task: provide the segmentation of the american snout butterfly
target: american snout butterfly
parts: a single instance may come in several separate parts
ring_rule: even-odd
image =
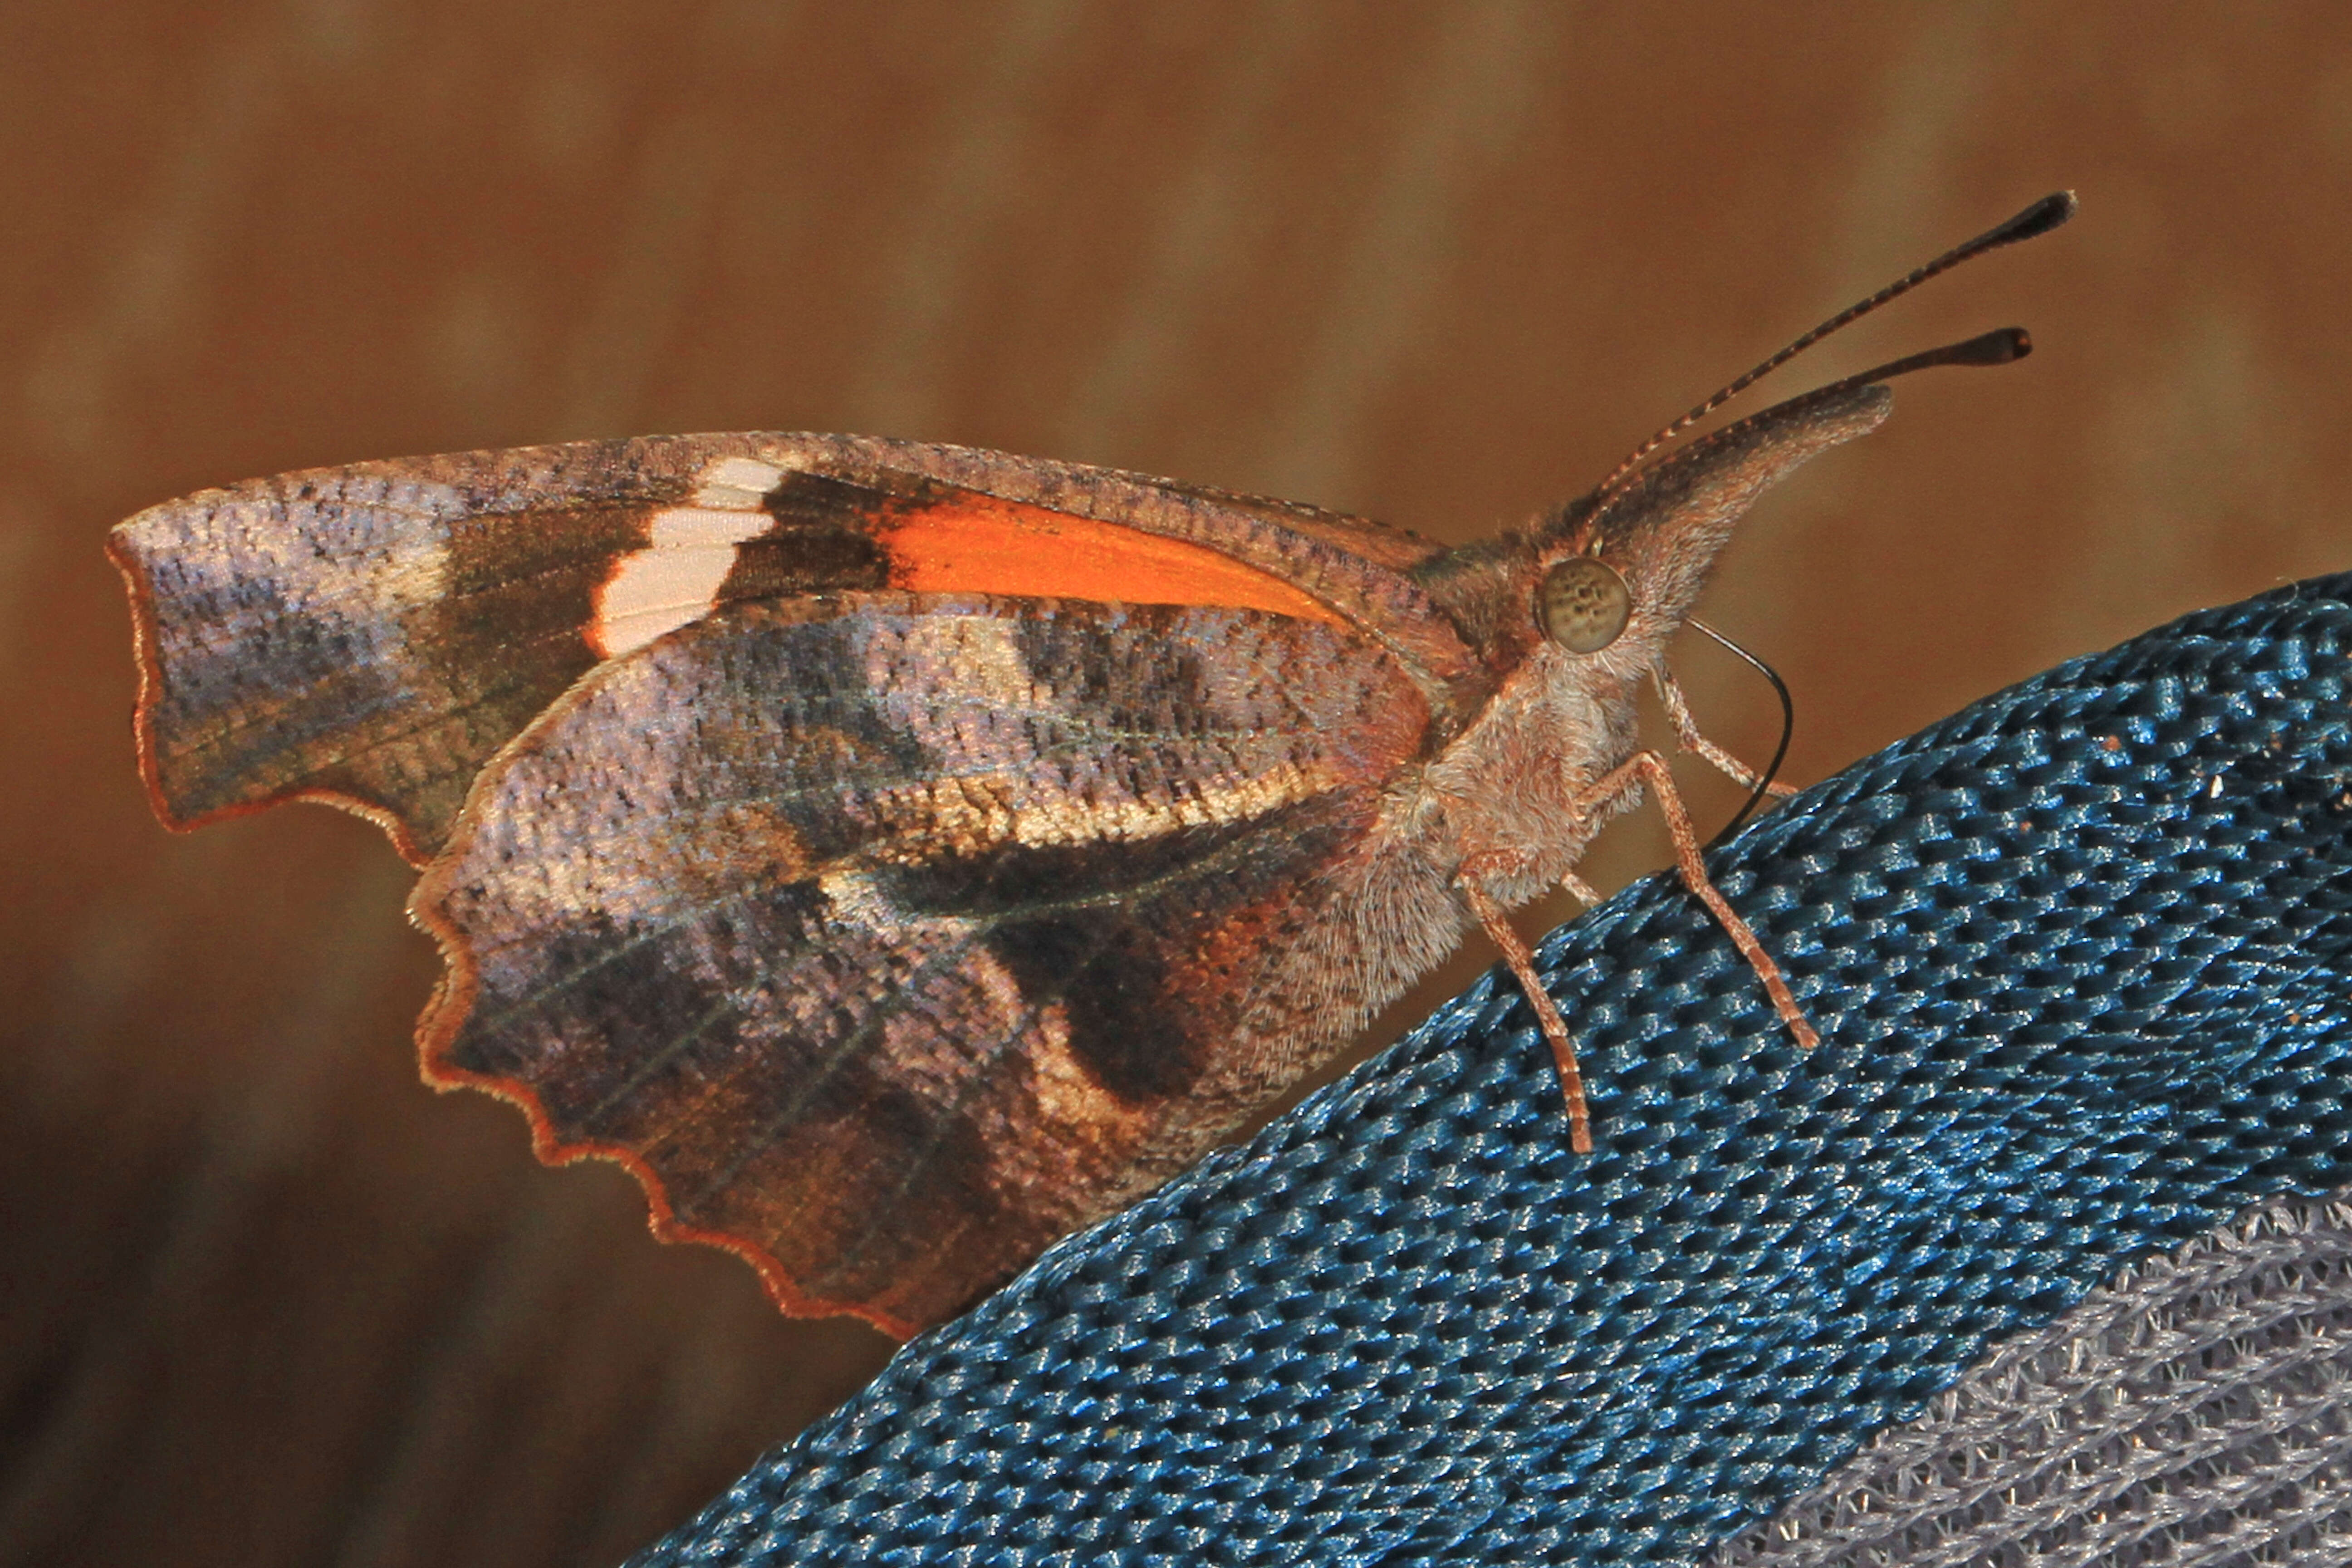
[[[755,434],[646,438],[371,463],[256,480],[154,507],[116,528],[109,550],[131,587],[142,679],[135,730],[155,810],[180,829],[291,798],[320,798],[376,821],[423,875],[409,907],[447,961],[419,1028],[426,1079],[485,1089],[522,1107],[542,1159],[614,1158],[645,1184],[659,1234],[725,1246],[750,1259],[788,1312],[854,1312],[901,1336],[955,1313],[1065,1233],[1146,1193],[1226,1136],[1479,925],[1502,948],[1556,1057],[1574,1147],[1591,1147],[1571,1037],[1505,913],[1557,884],[1591,897],[1573,868],[1597,830],[1647,793],[1665,812],[1684,879],[1741,951],[1799,1042],[1814,1037],[1774,961],[1710,882],[1663,756],[1638,744],[1635,694],[1654,679],[1684,744],[1754,787],[1757,776],[1701,737],[1664,661],[1735,521],[1769,484],[1887,416],[1886,377],[1931,364],[2001,363],[2027,351],[2014,330],[1929,352],[1782,403],[1652,460],[1658,448],[1800,347],[1962,258],[2058,226],[2073,205],[2054,195],[1817,329],[1648,443],[1591,494],[1503,537],[1456,548],[1311,507],[1069,464],[871,437]]]

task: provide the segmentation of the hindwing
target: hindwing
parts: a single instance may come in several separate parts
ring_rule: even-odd
[[[452,973],[424,1028],[428,1075],[491,1088],[525,1104],[545,1157],[617,1156],[646,1183],[660,1227],[748,1255],[788,1309],[854,1310],[899,1333],[945,1317],[1012,1274],[1051,1240],[1157,1183],[1231,1130],[1326,1026],[1282,955],[1346,913],[1349,870],[1390,780],[1418,749],[1428,712],[1412,681],[1366,637],[1328,625],[1246,610],[883,594],[734,605],[596,670],[486,771],[444,856],[426,871],[412,910],[442,942]]]

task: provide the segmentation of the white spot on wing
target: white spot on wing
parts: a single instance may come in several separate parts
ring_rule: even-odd
[[[721,459],[708,466],[699,477],[699,485],[693,502],[698,507],[741,510],[759,510],[763,497],[777,487],[786,469],[773,463],[740,457]]]
[[[649,545],[621,559],[598,592],[592,643],[602,658],[617,658],[709,613],[737,558],[737,544],[766,531],[770,521],[763,512],[685,507],[666,510],[653,518]]]
[[[781,481],[786,470],[777,464],[737,456],[717,460],[700,471],[692,504],[667,509],[652,518],[647,546],[621,559],[597,592],[591,645],[601,658],[618,658],[709,613],[738,556],[738,545],[766,531],[771,521],[761,507],[764,499]]]

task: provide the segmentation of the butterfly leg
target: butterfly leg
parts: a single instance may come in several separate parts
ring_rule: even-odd
[[[1596,907],[1602,901],[1602,894],[1571,870],[1561,874],[1559,886],[1580,902],[1587,910]]]
[[[1782,972],[1752,931],[1713,885],[1701,860],[1701,846],[1664,757],[1653,751],[1641,751],[1584,789],[1572,806],[1582,815],[1637,785],[1646,785],[1665,820],[1684,881],[1716,918],[1757,975],[1784,1023],[1801,1046],[1810,1050],[1820,1039],[1793,997]]]
[[[1536,972],[1530,949],[1506,915],[1485,890],[1478,874],[1486,868],[1465,863],[1459,885],[1471,910],[1499,951],[1516,978],[1553,1054],[1570,1121],[1571,1149],[1582,1154],[1592,1151],[1588,1106],[1577,1057],[1565,1022]]]
[[[1674,676],[1661,663],[1654,669],[1660,695],[1682,748],[1696,754],[1743,787],[1755,789],[1760,775],[1736,757],[1706,737],[1699,730],[1685,696]],[[1765,785],[1766,795],[1783,799],[1798,793],[1795,785],[1775,781]]]

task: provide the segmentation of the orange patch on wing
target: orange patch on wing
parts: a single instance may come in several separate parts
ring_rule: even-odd
[[[1348,623],[1336,610],[1278,577],[1203,546],[1074,514],[968,493],[886,519],[877,531],[890,561],[890,585],[914,592],[966,593],[1110,602],[1259,609],[1346,628]]]

